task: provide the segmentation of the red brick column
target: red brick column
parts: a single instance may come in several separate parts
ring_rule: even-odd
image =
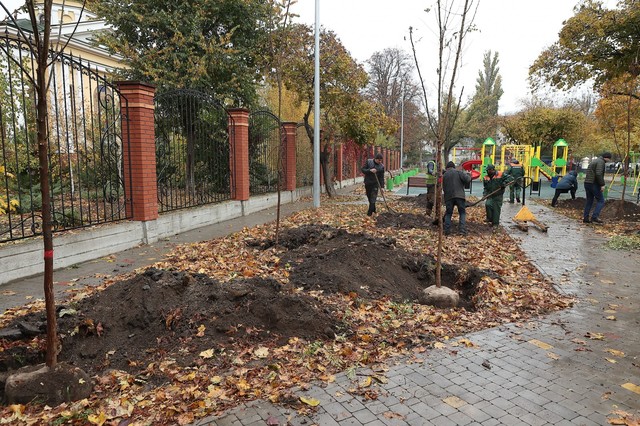
[[[285,141],[284,152],[285,156],[284,161],[284,189],[287,191],[292,191],[296,189],[296,180],[297,176],[296,161],[296,144],[297,124],[294,122],[286,122],[282,124],[285,137]]]
[[[249,183],[249,156],[248,141],[249,119],[249,110],[242,108],[238,108],[229,110],[229,114],[230,156],[231,188],[231,195],[232,199],[243,201],[248,200],[250,196]]]
[[[343,180],[343,171],[344,153],[343,144],[338,144],[336,146],[337,168],[337,174],[336,178],[339,183]]]
[[[127,212],[136,221],[147,221],[156,219],[158,215],[156,160],[154,114],[154,102],[155,86],[139,82],[122,81],[117,83],[120,94],[121,112],[126,116],[122,121],[124,172],[125,193],[132,199],[132,207],[127,203]]]

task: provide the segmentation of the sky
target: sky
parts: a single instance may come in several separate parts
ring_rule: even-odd
[[[472,95],[485,52],[489,50],[499,53],[499,66],[504,93],[500,101],[499,112],[503,114],[516,112],[522,108],[521,100],[530,97],[527,79],[529,68],[541,52],[556,41],[564,20],[574,15],[573,9],[578,0],[475,0],[478,7],[474,22],[479,31],[470,35],[463,51],[462,62],[456,93],[460,94],[460,88],[464,87],[463,100]],[[437,27],[433,13],[428,14],[423,10],[435,4],[435,0],[319,0],[320,25],[336,33],[346,48],[358,62],[363,63],[375,52],[394,47],[404,50],[411,55],[411,45],[409,39],[409,27],[413,27],[418,61],[428,92],[435,87],[432,82],[436,81],[434,64],[437,60]],[[315,0],[300,0],[292,7],[291,12],[301,15],[293,21],[313,24],[315,20]],[[604,1],[609,8],[614,6],[614,1]]]
[[[499,110],[503,115],[521,110],[522,100],[530,97],[527,79],[529,67],[543,50],[556,41],[564,20],[573,16],[573,8],[578,0],[474,0],[478,7],[474,22],[478,30],[470,35],[463,51],[462,62],[456,93],[464,86],[463,101],[472,95],[485,51],[490,50],[499,54],[499,65],[504,93],[500,101]],[[435,0],[319,0],[321,25],[337,33],[343,44],[358,62],[363,63],[375,52],[394,47],[404,50],[411,55],[408,27],[413,27],[418,60],[428,92],[434,92],[436,49],[436,25],[433,13],[428,14],[423,10],[435,4]],[[312,25],[315,21],[315,0],[300,0],[290,9],[299,16],[294,20]],[[25,0],[1,0],[11,11]],[[615,0],[604,0],[605,6],[614,7]],[[0,9],[0,16],[4,18],[5,12]]]

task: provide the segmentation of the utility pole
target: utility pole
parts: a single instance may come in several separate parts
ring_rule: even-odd
[[[402,171],[403,167],[403,155],[404,133],[404,103],[405,87],[404,82],[401,82],[401,118],[400,141],[400,168]]]
[[[320,35],[319,0],[315,0],[315,50],[314,57],[315,61],[314,70],[314,117],[313,172],[313,208],[320,208],[320,119],[320,74],[319,70],[320,66],[320,42],[319,44]]]

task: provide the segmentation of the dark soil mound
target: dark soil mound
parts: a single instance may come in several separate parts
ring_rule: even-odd
[[[151,269],[126,281],[119,282],[71,306],[63,308],[76,311],[59,319],[59,327],[63,340],[59,359],[80,367],[92,374],[106,368],[116,368],[134,372],[146,368],[147,364],[162,355],[172,355],[174,350],[183,349],[177,358],[184,366],[198,362],[200,352],[210,349],[219,352],[239,341],[250,344],[268,340],[286,340],[293,336],[314,340],[332,337],[337,330],[337,321],[315,299],[303,294],[292,294],[282,291],[281,285],[271,280],[257,279],[237,280],[223,285],[206,277],[195,277],[182,273]],[[30,322],[44,322],[44,313],[29,319]],[[12,353],[1,353],[0,360],[13,358]]]
[[[378,227],[387,228],[412,229],[417,228],[427,228],[431,227],[432,219],[425,215],[419,215],[408,213],[394,213],[386,212],[376,216],[376,222]]]
[[[416,195],[418,196],[407,196],[399,198],[399,201],[412,203],[425,208],[426,210],[427,204],[427,196],[426,192],[421,194]]]
[[[283,260],[293,265],[290,277],[293,286],[327,293],[356,294],[360,297],[369,299],[378,298],[388,298],[398,301],[421,301],[423,289],[435,283],[434,259],[427,256],[418,256],[396,248],[394,239],[381,239],[372,237],[366,234],[351,234],[343,231],[334,233],[332,238],[317,240],[313,235],[329,231],[324,227],[308,226],[306,231],[310,237],[310,244],[304,245],[283,255]],[[466,269],[444,264],[442,272],[443,285],[461,291],[467,308],[471,308],[469,301],[475,292],[475,288],[481,277],[488,272],[475,269]]]
[[[640,222],[640,206],[632,202],[619,200],[606,200],[605,205],[600,216],[603,219],[614,221],[619,221]],[[558,199],[558,207],[574,210],[583,211],[586,200],[581,197],[574,199]]]

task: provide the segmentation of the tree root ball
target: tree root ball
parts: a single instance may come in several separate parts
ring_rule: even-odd
[[[50,368],[43,364],[35,366],[28,366],[18,370],[7,377],[5,387],[5,399],[8,404],[24,404],[36,401],[52,406],[58,405],[64,402],[76,401],[90,396],[92,389],[91,379],[82,369],[59,362],[55,367]]]
[[[447,287],[443,286],[439,287],[433,285],[424,289],[421,303],[434,306],[438,308],[454,308],[458,306],[460,298],[458,292]]]

